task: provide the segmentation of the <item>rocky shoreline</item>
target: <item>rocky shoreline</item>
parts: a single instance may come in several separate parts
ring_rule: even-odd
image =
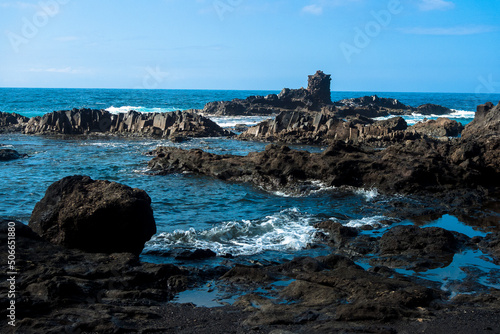
[[[15,283],[16,327],[9,326],[6,321],[0,323],[1,333],[348,333],[495,333],[500,326],[500,290],[487,286],[500,284],[500,270],[492,270],[487,274],[470,265],[460,268],[465,277],[443,282],[424,279],[413,273],[448,267],[455,257],[468,252],[478,252],[488,262],[500,266],[500,222],[498,218],[500,190],[500,105],[489,103],[478,106],[474,121],[465,126],[444,117],[410,126],[400,116],[416,112],[427,115],[450,114],[450,109],[432,104],[411,107],[393,99],[366,97],[332,102],[330,98],[330,76],[320,71],[310,77],[308,89],[284,89],[280,94],[207,104],[203,110],[166,113],[141,114],[134,111],[117,115],[102,110],[78,109],[59,111],[30,119],[14,114],[0,113],[0,132],[8,133],[72,135],[142,136],[180,141],[192,137],[235,136],[202,115],[277,115],[242,132],[236,139],[271,142],[264,151],[251,153],[246,156],[212,154],[199,149],[187,150],[171,147],[157,147],[148,166],[155,174],[190,173],[212,177],[228,182],[243,182],[268,191],[279,191],[291,194],[307,194],[321,187],[376,189],[393,198],[386,203],[398,217],[411,219],[416,225],[395,225],[386,221],[383,233],[369,233],[370,227],[349,227],[329,218],[315,225],[317,232],[312,247],[328,247],[328,256],[302,257],[265,263],[242,263],[228,254],[215,266],[200,267],[200,261],[218,256],[212,250],[196,249],[166,255],[183,261],[177,265],[145,263],[140,258],[144,245],[157,231],[150,197],[145,191],[117,183],[79,175],[66,177],[52,184],[34,208],[28,225],[9,220],[0,219],[0,252],[8,256],[10,235],[15,233],[16,278]],[[223,289],[237,298],[233,305],[210,308],[172,302],[175,296],[195,286]],[[419,227],[417,223],[442,214],[452,214],[483,232],[484,236],[470,236],[438,227]],[[327,147],[319,154],[296,150],[282,144],[313,144]],[[1,264],[0,289],[9,291],[9,270],[5,261]],[[14,150],[0,148],[0,160],[6,161],[23,157]],[[401,194],[416,201],[406,203],[397,200]],[[10,315],[4,307],[0,313],[4,320]],[[2,293],[2,306],[11,300]],[[385,120],[372,119],[389,115],[396,116]]]

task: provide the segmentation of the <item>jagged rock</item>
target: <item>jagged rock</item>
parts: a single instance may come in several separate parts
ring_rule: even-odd
[[[207,103],[203,109],[199,111],[201,114],[212,115],[239,116],[244,115],[276,115],[283,111],[307,110],[312,111],[320,111],[325,105],[331,105],[330,81],[331,81],[330,75],[325,74],[321,71],[317,71],[316,74],[309,76],[308,88],[293,89],[285,88],[277,95],[273,94],[266,96],[251,96],[245,99],[234,99],[231,101],[220,101]]]
[[[322,71],[318,71],[313,75],[308,76],[308,89],[309,93],[312,98],[313,102],[319,104],[332,104],[331,97],[331,93],[330,89],[331,81],[331,75],[325,75]]]
[[[358,98],[345,99],[337,102],[344,106],[357,108],[358,107],[370,107],[381,108],[394,109],[411,110],[412,108],[402,103],[396,99],[388,98],[381,98],[376,95],[371,96],[366,96]]]
[[[22,132],[23,129],[25,125],[29,120],[29,118],[23,116],[15,113],[12,113],[0,112],[0,133],[7,132]]]
[[[438,115],[451,114],[452,110],[449,108],[438,105],[432,104],[425,104],[417,107],[416,110],[417,113],[425,115]]]
[[[146,328],[154,327],[151,322],[163,318],[165,312],[158,307],[174,297],[175,293],[186,288],[186,272],[170,264],[159,264],[141,263],[136,255],[125,253],[104,254],[98,253],[89,253],[52,244],[41,238],[25,224],[0,219],[0,254],[7,254],[8,246],[7,240],[12,228],[15,230],[16,260],[15,266],[18,273],[15,283],[16,326],[17,332],[30,333],[71,333],[87,331],[97,331],[106,333],[119,332],[139,332]],[[2,333],[8,333],[12,327],[5,321],[0,326]],[[0,283],[1,291],[8,291],[8,283],[4,277]],[[9,301],[6,293],[0,297],[0,301],[6,306]],[[7,318],[7,306],[0,311],[3,320]],[[170,332],[160,328],[158,332]]]
[[[462,138],[467,139],[472,138],[476,139],[490,137],[498,137],[500,133],[500,103],[495,106],[490,102],[486,103],[478,106],[478,107],[473,121],[466,125],[465,129],[462,133]]]
[[[390,143],[399,142],[410,139],[417,139],[422,137],[413,131],[405,132],[408,123],[401,117],[395,117],[390,119],[375,122],[363,116],[354,117],[350,117],[346,120],[339,119],[335,115],[322,113],[312,113],[295,111],[293,112],[282,112],[274,119],[265,120],[257,125],[250,128],[246,131],[238,136],[239,139],[248,140],[255,140],[286,143],[293,144],[316,144],[327,145],[338,140],[353,143],[363,143],[370,144],[375,141],[379,145]]]
[[[81,109],[74,109],[70,111],[57,111],[30,119],[24,131],[27,134],[49,134],[53,133],[73,135],[103,133],[109,134],[153,136],[166,138],[227,136],[232,134],[209,119],[190,111],[180,111],[164,113],[140,113],[132,110],[127,113],[113,114],[105,110]]]
[[[0,149],[0,161],[7,161],[19,159],[23,156],[16,151],[17,150],[9,149]]]
[[[144,190],[134,189],[127,186],[113,182],[99,180],[95,181],[87,176],[70,176],[54,183],[48,188],[43,199],[37,203],[33,211],[29,224],[32,229],[45,239],[57,244],[70,248],[75,248],[91,252],[113,253],[118,252],[130,252],[136,254],[140,254],[145,244],[156,232],[156,227],[151,206],[151,200]]]
[[[454,120],[451,120],[447,118],[439,118],[435,120],[429,120],[424,122],[420,122],[412,126],[412,129],[420,134],[438,138],[441,137],[456,137],[460,135],[464,128],[462,124]]]
[[[381,237],[380,242],[380,257],[372,259],[371,264],[384,265],[391,267],[403,267],[407,269],[412,269],[425,270],[440,267],[444,267],[449,265],[453,259],[454,254],[459,250],[459,245],[467,241],[469,238],[462,234],[451,232],[441,228],[435,227],[420,228],[415,226],[397,226],[392,228]]]

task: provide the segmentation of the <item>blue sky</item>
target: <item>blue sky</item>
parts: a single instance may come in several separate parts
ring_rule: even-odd
[[[296,88],[307,85],[307,76],[320,69],[333,75],[332,89],[343,91],[469,92],[500,92],[500,24],[497,17],[500,12],[500,0],[307,0],[303,1],[227,0],[58,0],[24,1],[0,0],[0,87],[123,88],[194,89],[251,89],[278,90],[284,87]]]

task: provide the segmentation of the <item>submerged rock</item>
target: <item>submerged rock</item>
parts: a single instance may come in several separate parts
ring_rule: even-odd
[[[17,150],[9,149],[0,149],[0,161],[7,161],[19,159],[23,156],[16,151]]]
[[[62,245],[69,248],[75,248],[90,252],[99,252],[106,253],[127,252],[138,254],[143,250],[145,242],[149,240],[156,232],[156,227],[151,206],[151,200],[144,190],[134,189],[127,186],[113,182],[99,180],[95,181],[87,176],[70,176],[54,183],[48,188],[43,199],[36,204],[30,219],[29,226],[43,238],[55,244]]]

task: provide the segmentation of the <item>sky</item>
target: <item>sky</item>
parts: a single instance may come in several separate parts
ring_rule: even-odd
[[[500,85],[500,0],[494,0],[277,0],[53,0],[27,1],[0,0],[0,87],[87,88],[198,89],[279,90],[284,87],[297,88],[307,85],[307,76],[321,70],[332,75],[332,91],[500,93]]]

